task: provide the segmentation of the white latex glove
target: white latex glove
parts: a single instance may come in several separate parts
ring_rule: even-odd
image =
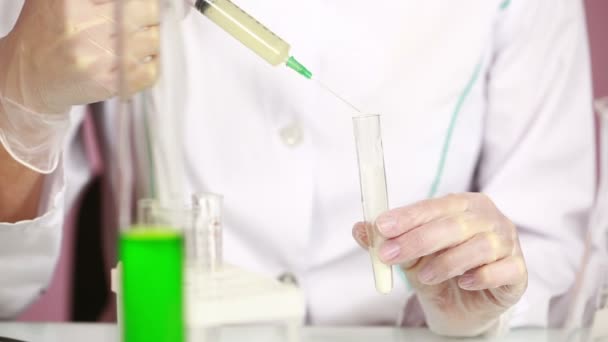
[[[69,120],[67,115],[71,106],[96,102],[115,96],[118,90],[118,69],[117,46],[118,28],[115,22],[115,6],[118,0],[27,0],[15,27],[8,36],[0,40],[0,141],[13,157],[27,166],[42,173],[49,173],[56,167]],[[128,79],[128,92],[133,93],[151,85],[157,77],[157,56],[159,48],[159,21],[157,0],[125,0],[127,13],[125,25]]]
[[[414,289],[425,315],[426,321],[430,329],[439,334],[453,336],[474,336],[487,332],[497,324],[501,315],[518,302],[527,287],[527,270],[521,250],[515,225],[501,213],[486,195],[475,193],[464,193],[423,201],[384,213],[376,221],[379,232],[387,239],[378,252],[384,263],[400,265]],[[365,248],[369,245],[364,223],[357,223],[353,230],[353,236]]]

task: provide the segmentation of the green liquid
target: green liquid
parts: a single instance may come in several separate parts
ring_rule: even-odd
[[[119,247],[120,259],[122,263],[123,329],[123,342],[185,342],[184,331],[185,327],[184,316],[183,280],[184,258],[184,249],[183,234],[173,229],[161,227],[136,227],[128,231],[121,233]]]

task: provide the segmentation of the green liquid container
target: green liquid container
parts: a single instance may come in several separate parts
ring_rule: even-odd
[[[183,291],[184,277],[184,239],[182,233],[173,228],[137,226],[120,233],[119,254],[122,265],[122,284],[123,342],[185,342],[184,295]]]

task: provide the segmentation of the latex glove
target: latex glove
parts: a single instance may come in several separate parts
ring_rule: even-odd
[[[51,172],[57,164],[69,120],[67,115],[72,105],[86,104],[105,100],[116,95],[118,90],[117,26],[114,21],[116,0],[27,0],[14,29],[0,43],[0,141],[14,158],[33,169],[43,173]],[[127,38],[125,44],[127,53],[125,65],[128,71],[127,88],[130,94],[152,85],[157,76],[157,57],[159,46],[158,0],[125,0],[127,16],[124,32]]]
[[[486,332],[498,322],[499,317],[519,300],[527,287],[527,270],[521,250],[515,225],[501,213],[487,196],[477,193],[464,193],[423,201],[384,213],[376,221],[379,233],[388,238],[379,250],[380,257],[385,263],[400,265],[414,289],[425,315],[426,321],[430,329],[438,334],[454,336],[474,336]],[[353,229],[353,236],[363,247],[367,247],[368,241],[364,224],[358,222]]]

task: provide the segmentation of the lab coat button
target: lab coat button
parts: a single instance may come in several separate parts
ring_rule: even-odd
[[[281,274],[278,278],[278,280],[282,283],[289,284],[293,285],[298,286],[298,282],[297,279],[293,273],[288,272]]]
[[[294,123],[286,126],[281,129],[279,133],[282,141],[286,146],[294,147],[298,145],[302,142],[303,138],[303,131],[300,125],[296,123]]]

